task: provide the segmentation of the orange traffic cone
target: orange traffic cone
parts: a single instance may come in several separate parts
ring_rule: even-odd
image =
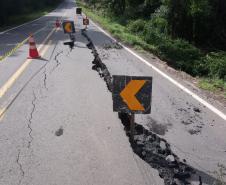
[[[40,58],[40,56],[37,49],[34,39],[32,34],[31,33],[29,40],[29,47],[30,45],[29,50],[29,57],[27,58],[31,59]]]
[[[60,23],[59,19],[56,19],[55,27],[58,28],[60,27]]]

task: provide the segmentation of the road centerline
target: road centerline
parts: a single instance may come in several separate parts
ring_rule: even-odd
[[[7,81],[0,89],[0,98],[2,98],[5,94],[11,87],[15,82],[21,75],[31,62],[34,59],[26,59],[25,61],[17,70]],[[43,48],[46,43],[51,36],[54,32],[56,29],[54,28],[47,36],[40,46],[38,48],[39,52],[40,50],[42,55],[43,54],[45,53],[42,53],[42,49],[44,52],[44,48]],[[45,46],[48,47],[48,46],[49,45]],[[45,51],[46,53],[46,50]]]
[[[4,108],[0,108],[0,123],[3,118],[5,114],[5,113],[15,99],[16,95],[17,97],[18,95],[19,94],[15,95],[12,99],[8,100],[5,104],[5,106],[1,106]],[[49,46],[52,42],[52,40],[49,40],[49,41],[45,47],[43,49],[41,53],[41,55],[44,55],[50,46]],[[42,66],[40,69],[43,68]],[[31,58],[30,60],[32,60]]]

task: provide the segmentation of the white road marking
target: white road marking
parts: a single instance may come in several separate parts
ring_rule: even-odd
[[[197,95],[184,86],[182,85],[178,82],[156,67],[148,62],[148,61],[143,58],[133,51],[121,43],[120,43],[124,49],[133,55],[145,64],[150,67],[161,75],[175,85],[198,101],[209,109],[223,119],[226,120],[226,115],[215,107]],[[113,40],[116,41],[116,39],[114,38],[108,33],[96,24],[91,20],[90,20],[92,23],[94,25],[102,32]]]
[[[59,7],[63,4],[60,4],[57,8],[47,14],[36,19],[22,24],[12,28],[8,29],[4,31],[0,32],[0,35],[6,33],[10,31],[21,27],[26,25],[37,21],[44,17],[45,17],[54,12],[58,9],[59,9]]]
[[[4,109],[0,109],[0,123],[4,117],[4,113],[6,110],[6,108],[2,108]]]
[[[25,23],[15,27],[9,29],[2,32],[0,32],[0,35],[6,33],[10,31],[21,27],[34,22],[37,21],[43,17],[42,15],[41,17],[40,17],[36,19]]]

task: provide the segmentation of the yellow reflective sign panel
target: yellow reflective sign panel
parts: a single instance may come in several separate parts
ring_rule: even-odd
[[[89,19],[87,18],[83,18],[83,25],[89,25]]]
[[[63,24],[64,33],[75,33],[75,31],[74,22],[72,21],[64,21]]]
[[[113,90],[112,94],[113,98],[113,111],[116,112],[130,113],[141,114],[150,114],[151,110],[151,106],[152,84],[152,77],[148,77],[126,76],[121,76],[113,75]]]

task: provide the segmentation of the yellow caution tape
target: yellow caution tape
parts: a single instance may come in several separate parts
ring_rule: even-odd
[[[15,53],[18,49],[28,41],[29,37],[26,38],[26,39],[16,45],[13,49],[6,53],[2,56],[0,56],[0,62],[6,58],[10,56]],[[33,35],[35,35],[47,27],[47,26],[44,27],[35,32]]]
[[[18,49],[28,41],[29,37],[27,38],[15,46],[13,49],[6,53],[2,56],[0,56],[0,61],[4,60],[5,58],[10,56],[15,53]]]

